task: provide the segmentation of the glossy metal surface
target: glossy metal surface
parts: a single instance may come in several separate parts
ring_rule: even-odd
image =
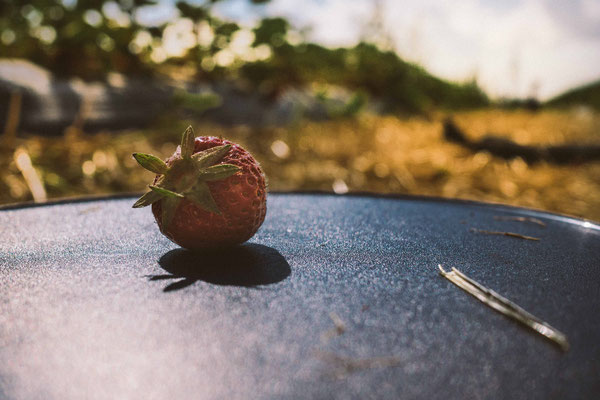
[[[594,223],[547,213],[493,205],[418,198],[282,194],[270,194],[266,222],[249,244],[222,254],[195,254],[179,249],[159,233],[149,210],[132,210],[133,197],[0,210],[0,399],[100,399],[111,398],[156,399],[376,398],[595,399],[600,393],[600,227]],[[571,347],[565,354],[543,338],[486,307],[439,275],[438,264],[457,268],[480,283],[500,293],[568,335]],[[537,241],[474,232],[469,229],[514,232],[541,239]],[[542,221],[545,225],[495,218],[499,216],[528,216]]]

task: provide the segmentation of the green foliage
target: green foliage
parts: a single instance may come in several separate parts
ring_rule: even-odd
[[[357,92],[353,94],[351,98],[345,103],[343,108],[340,111],[340,115],[343,117],[351,117],[356,115],[366,107],[368,101],[368,97],[365,93],[361,91],[357,91]]]
[[[393,51],[385,51],[372,44],[362,43],[350,48],[331,49],[312,43],[289,39],[291,33],[298,35],[285,18],[271,17],[262,19],[252,30],[254,37],[248,52],[268,50],[267,56],[243,58],[228,51],[234,37],[242,28],[235,22],[222,20],[212,15],[212,7],[218,0],[207,1],[198,5],[189,1],[179,0],[175,4],[180,16],[193,21],[192,37],[196,38],[208,24],[210,43],[197,41],[182,55],[167,57],[162,46],[167,27],[176,21],[157,26],[141,26],[135,16],[141,7],[155,4],[156,0],[76,0],[65,3],[61,0],[0,0],[0,57],[18,57],[28,59],[49,69],[59,75],[81,77],[85,79],[103,79],[109,71],[140,75],[168,71],[185,66],[196,71],[193,79],[215,81],[224,79],[241,81],[248,90],[257,91],[273,100],[289,87],[308,87],[314,83],[342,86],[356,93],[343,107],[336,106],[330,110],[330,115],[341,116],[354,115],[364,107],[367,97],[378,99],[392,112],[423,112],[435,107],[452,108],[478,107],[488,104],[488,99],[475,82],[463,84],[450,83],[434,77],[418,66],[405,62]],[[219,99],[177,92],[174,99],[186,107],[201,111],[219,104]],[[263,4],[265,0],[250,0],[254,4]],[[226,58],[236,57],[227,63]]]
[[[209,11],[203,6],[197,6],[191,5],[184,1],[176,1],[176,6],[180,13],[182,17],[189,18],[194,21],[198,21],[206,19],[209,15]]]
[[[87,79],[102,77],[111,70],[127,73],[143,74],[150,72],[140,58],[131,52],[129,47],[136,34],[142,27],[136,23],[134,15],[139,7],[152,5],[155,1],[145,0],[120,0],[118,4],[122,20],[118,22],[104,15],[108,1],[98,0],[69,2],[68,6],[60,0],[3,0],[0,4],[0,26],[3,42],[0,48],[0,57],[15,57],[26,58],[46,67],[58,75],[77,76]]]
[[[220,24],[215,26],[214,28],[214,32],[216,36],[221,36],[226,38],[229,39],[232,35],[234,33],[240,29],[239,25],[235,23],[222,23]]]
[[[257,46],[261,44],[275,45],[275,46],[283,44],[285,36],[289,28],[289,24],[284,18],[264,18],[254,30],[255,38],[253,46]]]
[[[219,107],[222,103],[221,97],[217,94],[212,92],[198,93],[191,93],[184,90],[176,90],[173,95],[173,99],[175,106],[177,106],[191,110],[199,114],[211,108]]]
[[[359,114],[366,106],[368,102],[368,96],[365,92],[360,90],[353,93],[346,102],[342,103],[330,98],[326,90],[322,90],[316,93],[317,98],[325,108],[327,113],[330,118],[344,118],[353,117]]]
[[[312,43],[303,43],[296,46],[286,43],[279,46],[272,46],[273,55],[269,60],[246,64],[240,70],[241,75],[261,88],[266,88],[273,93],[279,93],[287,86],[305,85],[314,82],[328,83],[349,88],[383,100],[390,111],[422,112],[434,107],[441,107],[453,109],[480,107],[488,104],[489,100],[475,82],[464,84],[449,83],[433,76],[420,67],[403,61],[394,52],[381,50],[374,45],[366,43],[361,43],[352,48],[329,49]]]
[[[548,101],[546,104],[550,106],[563,107],[569,107],[579,105],[587,105],[596,109],[596,110],[600,110],[600,81],[596,81],[588,85],[582,86],[566,92]]]

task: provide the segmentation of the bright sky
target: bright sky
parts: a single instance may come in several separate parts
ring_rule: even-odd
[[[218,4],[217,13],[251,27],[262,16],[285,16],[296,29],[307,31],[307,39],[331,46],[352,46],[365,34],[367,25],[373,18],[376,2],[380,5],[382,23],[390,38],[391,46],[406,60],[419,63],[432,73],[446,79],[462,81],[475,77],[480,85],[492,96],[525,97],[531,95],[546,99],[572,87],[600,79],[600,0],[401,0],[273,0],[264,6],[252,6],[248,0],[227,0]],[[172,0],[163,0],[160,6],[147,15],[148,19],[173,15]]]

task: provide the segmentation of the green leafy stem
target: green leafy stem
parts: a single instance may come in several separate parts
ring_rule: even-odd
[[[217,146],[194,154],[195,137],[191,125],[184,132],[182,137],[180,154],[172,161],[170,166],[154,155],[141,153],[133,153],[133,157],[143,168],[160,175],[155,184],[149,186],[150,190],[143,195],[134,203],[133,208],[139,208],[148,206],[158,201],[162,201],[161,205],[162,211],[161,221],[163,230],[167,229],[181,200],[185,198],[197,204],[203,209],[209,212],[220,214],[220,210],[217,206],[206,182],[221,180],[236,174],[241,168],[232,164],[218,164],[231,148],[231,144]]]

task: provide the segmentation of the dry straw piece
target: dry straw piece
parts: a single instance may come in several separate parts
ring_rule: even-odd
[[[527,222],[535,224],[541,227],[546,227],[546,224],[542,221],[536,218],[531,217],[515,216],[494,216],[495,221],[496,220],[503,221],[508,221]]]
[[[514,303],[500,295],[492,290],[487,288],[463,274],[454,267],[449,273],[443,269],[441,265],[438,265],[441,275],[485,304],[508,317],[514,319],[532,329],[555,343],[564,351],[569,350],[569,344],[566,335],[562,333],[545,322],[529,313]]]
[[[518,233],[511,232],[497,231],[492,231],[479,229],[475,228],[471,228],[470,231],[472,232],[490,235],[496,235],[512,237],[520,239],[535,241],[539,241],[540,239],[538,238],[520,234]]]

